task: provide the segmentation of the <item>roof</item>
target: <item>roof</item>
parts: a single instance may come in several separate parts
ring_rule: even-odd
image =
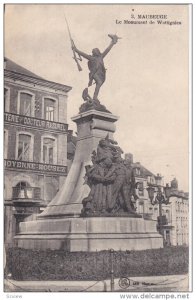
[[[43,79],[43,78],[23,67],[17,64],[11,60],[7,58],[5,58],[6,64],[6,70],[7,70],[15,72],[29,76],[31,76],[35,78]]]
[[[7,58],[5,58],[6,66],[4,71],[4,75],[8,77],[16,80],[20,80],[32,83],[32,84],[36,84],[55,89],[56,90],[60,90],[66,92],[70,91],[73,88],[69,86],[44,79],[38,75],[21,66],[17,64],[11,60]]]
[[[177,197],[178,198],[189,199],[189,194],[187,192],[176,190],[171,190],[171,196]]]
[[[143,176],[155,176],[152,172],[147,169],[142,165],[139,163],[133,163],[133,169],[135,167],[136,168],[137,167],[141,169],[141,172]]]
[[[155,176],[152,172],[145,168],[146,167],[141,166],[143,171],[143,174],[147,176]]]

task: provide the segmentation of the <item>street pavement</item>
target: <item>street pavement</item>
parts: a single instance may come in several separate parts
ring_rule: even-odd
[[[111,280],[97,281],[16,281],[10,278],[6,278],[4,282],[4,291],[7,292],[111,292]],[[189,291],[189,283],[188,274],[183,274],[181,275],[152,276],[148,277],[138,277],[120,278],[114,279],[114,285],[113,291],[116,292],[185,292]]]

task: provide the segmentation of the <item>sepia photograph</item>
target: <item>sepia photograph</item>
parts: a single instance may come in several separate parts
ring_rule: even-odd
[[[86,4],[24,3],[13,4],[5,3],[4,8],[3,35],[4,141],[3,146],[4,174],[3,210],[4,218],[4,291],[8,298],[15,298],[10,295],[39,292],[44,293],[68,293],[111,292],[120,293],[143,293],[145,299],[146,293],[179,293],[177,298],[187,299],[192,289],[192,258],[190,254],[192,246],[192,212],[190,156],[190,141],[191,69],[190,65],[192,18],[192,4]]]

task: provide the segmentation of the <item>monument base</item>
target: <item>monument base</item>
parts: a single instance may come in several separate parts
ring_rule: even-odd
[[[20,223],[20,233],[14,238],[18,247],[28,249],[59,249],[72,252],[83,251],[89,252],[107,250],[112,248],[116,251],[120,250],[124,251],[129,250],[139,250],[159,248],[163,247],[163,238],[156,230],[156,222],[151,220],[144,220],[143,218],[117,217],[98,217],[86,218],[76,217],[78,218],[46,219]]]

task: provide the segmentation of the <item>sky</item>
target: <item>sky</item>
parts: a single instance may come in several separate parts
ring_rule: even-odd
[[[83,71],[79,72],[73,59],[69,38],[64,17],[66,15],[75,44],[81,50],[91,55],[91,49],[98,47],[102,52],[110,43],[109,33],[115,34],[122,37],[105,58],[106,80],[100,91],[99,99],[113,114],[119,116],[116,126],[115,138],[125,153],[132,152],[135,162],[139,162],[154,173],[161,173],[164,177],[164,183],[168,182],[175,176],[178,180],[180,189],[188,192],[189,182],[188,178],[189,140],[189,72],[188,66],[189,58],[189,49],[188,6],[184,5],[84,5],[43,5],[7,4],[5,12],[4,41],[4,50],[5,56],[42,77],[49,80],[72,86],[68,99],[68,118],[69,128],[76,131],[75,124],[71,121],[71,117],[77,114],[80,106],[83,102],[81,95],[88,82],[88,71],[86,59],[81,62]],[[123,24],[123,20],[130,20],[133,15],[137,18],[138,14],[147,15],[151,14],[167,15],[167,20],[181,22],[181,25],[153,24]],[[122,21],[121,25],[115,20]]]

